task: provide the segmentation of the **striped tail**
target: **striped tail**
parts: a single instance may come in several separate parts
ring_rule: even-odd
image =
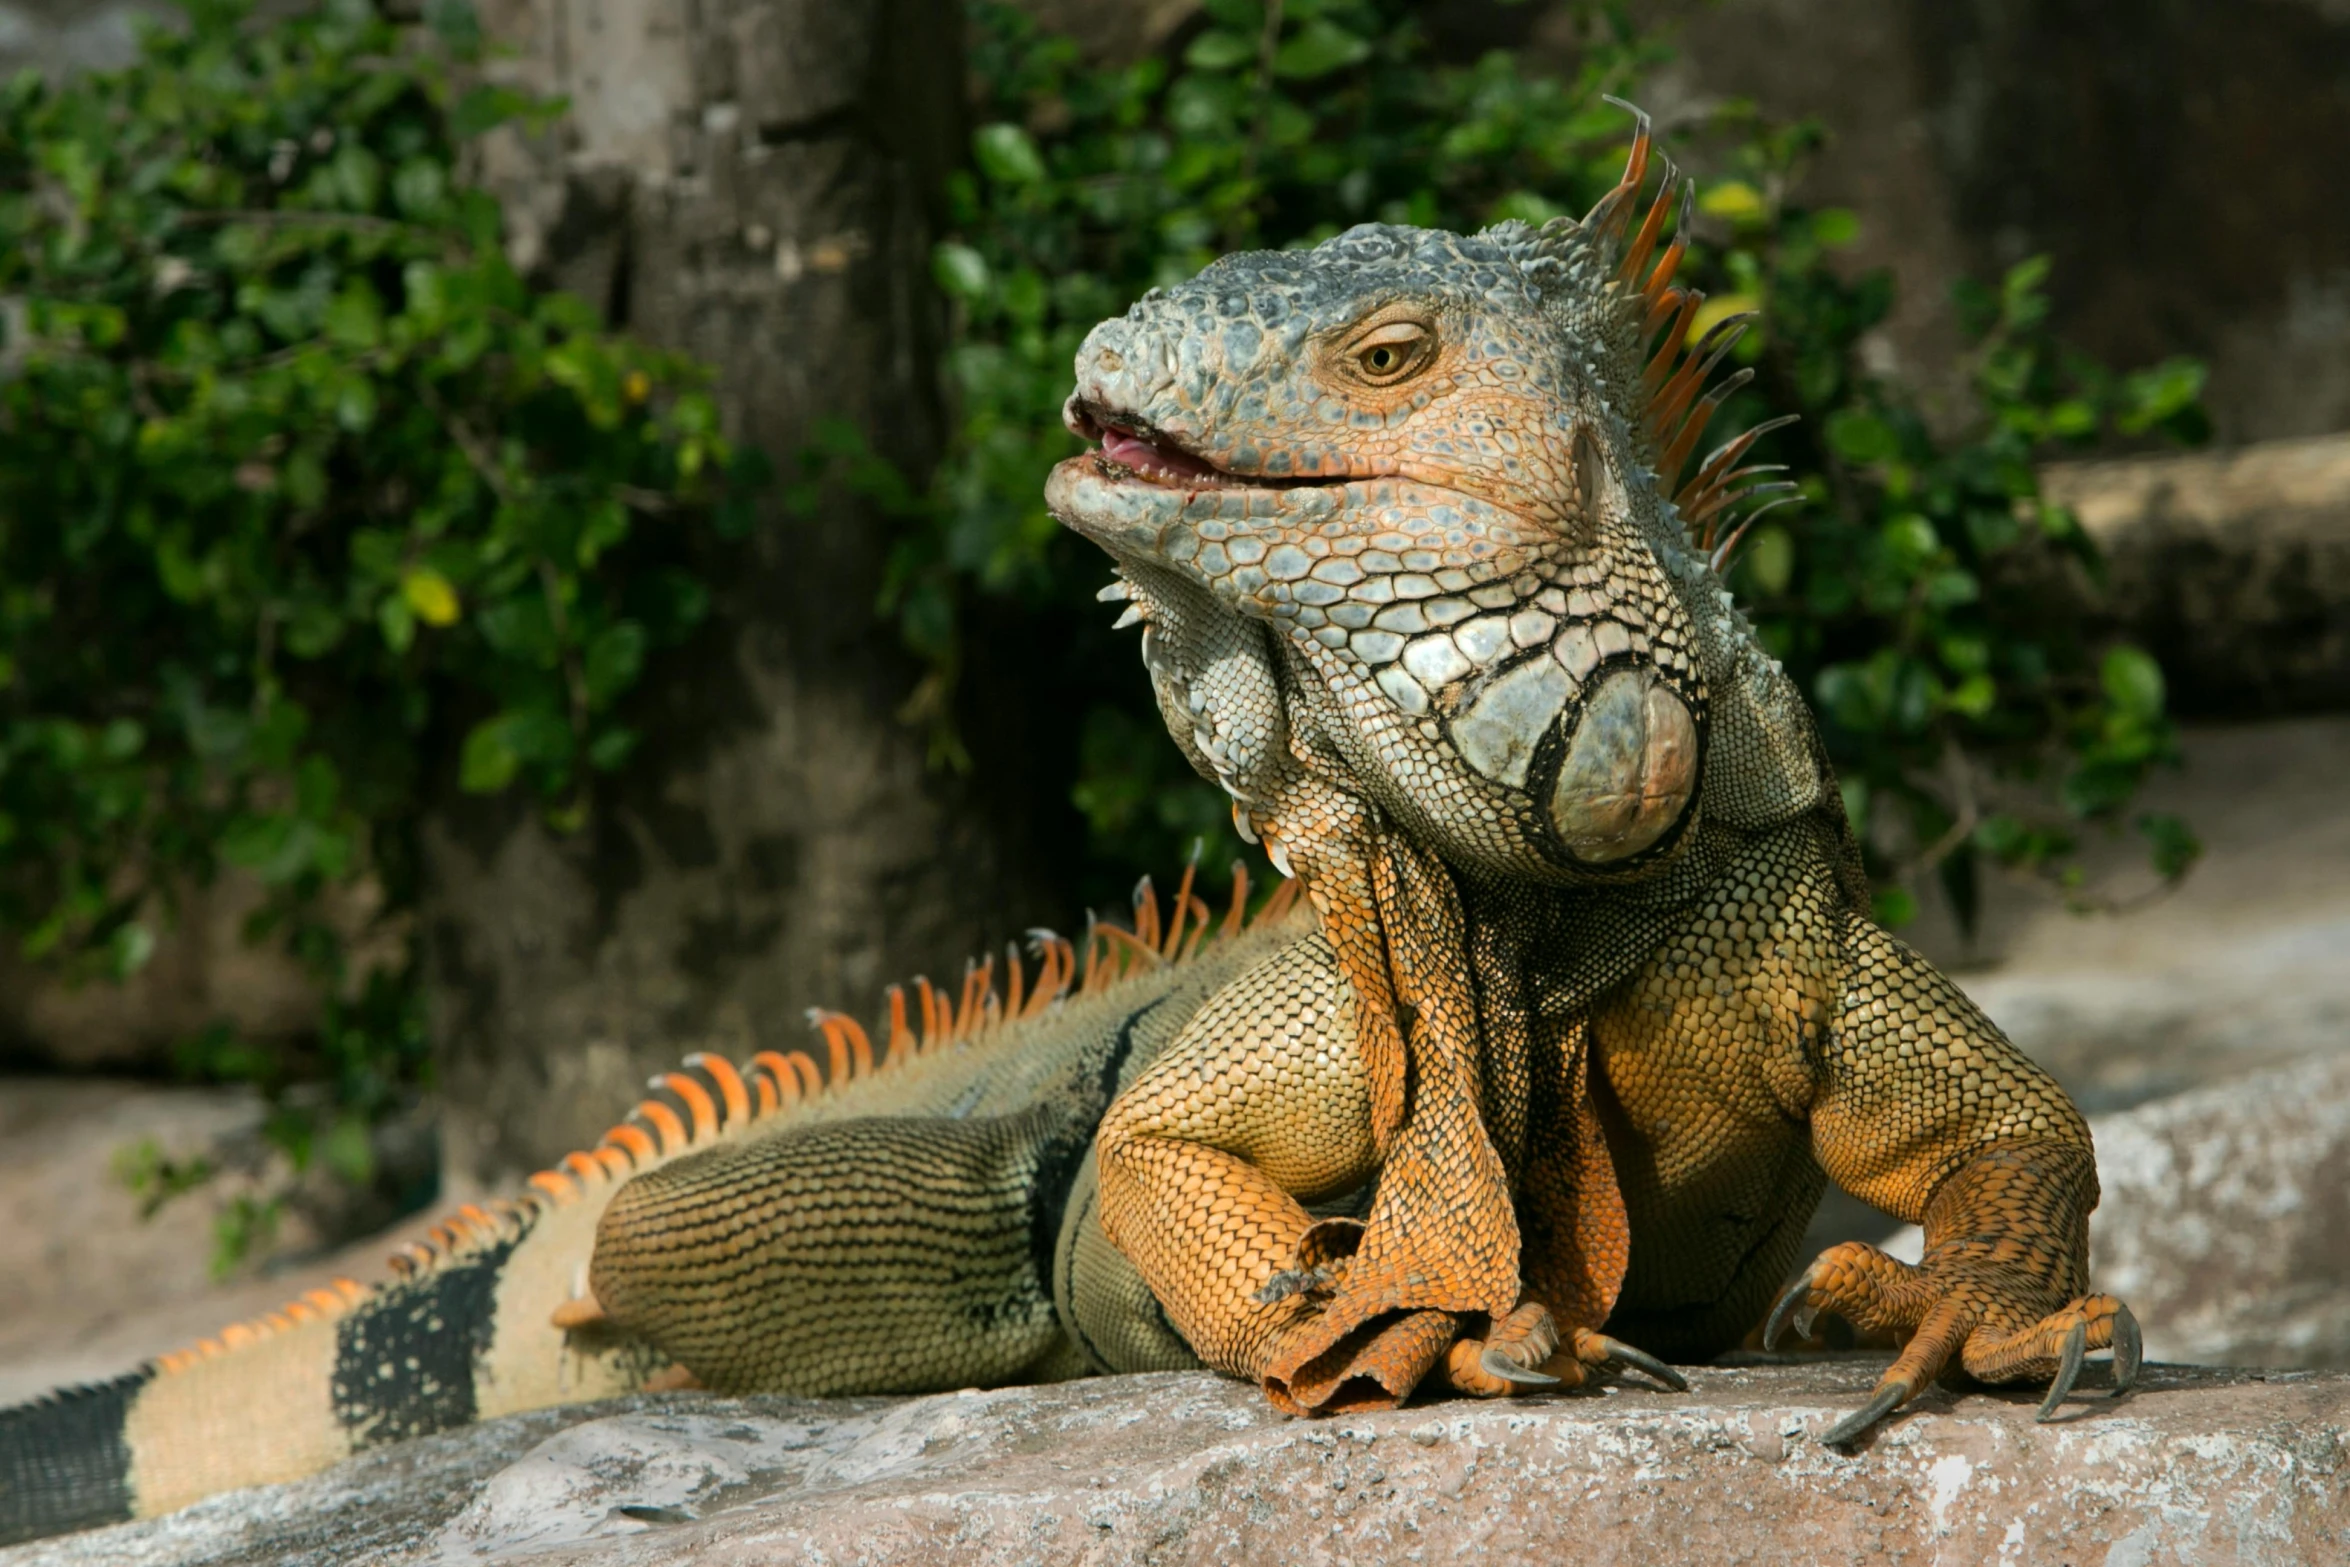
[[[0,1546],[126,1520],[134,1516],[125,1423],[131,1404],[156,1372],[143,1368],[105,1383],[64,1389],[25,1405],[0,1411]]]
[[[596,1144],[531,1177],[518,1198],[462,1207],[390,1261],[393,1277],[371,1288],[346,1279],[103,1384],[66,1389],[0,1413],[0,1546],[173,1510],[215,1493],[310,1475],[364,1449],[523,1410],[685,1384],[680,1367],[644,1340],[603,1330],[587,1282],[600,1218],[627,1181],[689,1155],[842,1115],[922,1115],[925,1097],[957,1098],[963,1061],[1021,1060],[1068,1002],[1101,997],[1154,972],[1171,972],[1247,929],[1288,918],[1296,884],[1284,884],[1250,921],[1245,877],[1237,879],[1230,913],[1216,922],[1186,873],[1167,920],[1147,882],[1138,890],[1133,931],[1098,923],[1080,945],[1040,932],[1032,974],[1019,957],[973,965],[959,991],[890,987],[878,1039],[840,1012],[812,1013],[819,1051],[762,1052],[743,1066],[701,1054],[653,1080],[653,1093]]]

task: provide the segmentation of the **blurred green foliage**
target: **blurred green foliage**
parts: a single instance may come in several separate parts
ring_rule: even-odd
[[[1816,699],[1856,818],[1888,818],[1870,838],[1885,919],[1906,918],[1916,877],[1938,872],[1969,916],[1980,858],[2067,877],[2082,823],[2120,820],[2148,768],[2173,754],[2158,669],[2141,650],[2091,646],[2001,582],[2033,554],[2059,550],[2095,570],[2095,550],[2070,517],[2040,502],[2033,461],[2111,432],[2195,434],[2201,371],[2188,361],[2120,377],[2059,351],[2046,334],[2041,263],[2023,265],[1969,305],[1972,407],[1930,426],[1906,391],[1862,368],[1862,338],[1890,309],[1892,280],[1836,264],[1859,230],[1851,212],[1808,210],[1792,197],[1817,128],[1774,128],[1736,107],[1665,131],[1667,146],[1708,166],[1697,238],[1683,273],[1712,295],[1698,325],[1753,307],[1765,314],[1738,352],[1759,374],[1716,425],[1722,439],[1780,412],[1804,416],[1761,450],[1797,467],[1809,502],[1759,527],[1731,572],[1764,637]],[[1040,503],[1043,474],[1078,447],[1058,417],[1076,345],[1094,322],[1231,249],[1309,245],[1360,221],[1468,228],[1583,211],[1619,177],[1631,124],[1602,94],[1627,94],[1667,53],[1607,12],[1591,13],[1572,76],[1534,75],[1505,51],[1460,65],[1434,60],[1407,0],[1206,0],[1204,21],[1163,58],[1098,69],[1011,7],[981,0],[972,7],[972,73],[981,93],[970,166],[951,186],[954,233],[935,249],[934,276],[956,306],[948,373],[961,418],[952,447],[927,494],[889,497],[906,524],[885,604],[934,673],[915,715],[932,721],[942,756],[958,754],[948,706],[972,595],[1008,596],[1032,611],[1087,615],[1105,569],[1097,551],[1058,530]],[[1073,790],[1104,885],[1174,861],[1196,836],[1237,853],[1222,797],[1182,765],[1129,665],[1129,679],[1096,689],[1084,713]],[[2145,820],[2159,870],[2175,876],[2195,852],[2178,823]],[[2036,812],[2010,784],[2054,770],[2062,808]],[[1073,662],[1089,667],[1133,657],[1087,630]]]
[[[0,921],[28,954],[85,977],[136,973],[183,890],[237,866],[267,890],[250,935],[285,941],[320,982],[320,1027],[293,1052],[211,1029],[183,1052],[191,1071],[268,1086],[271,1138],[294,1160],[370,1177],[368,1126],[411,1096],[429,1062],[411,938],[418,820],[439,788],[522,792],[560,829],[581,819],[584,780],[631,754],[621,705],[651,653],[686,636],[709,602],[677,539],[744,530],[753,465],[728,452],[692,367],[607,333],[587,305],[530,287],[504,260],[496,203],[467,180],[468,147],[494,127],[556,112],[478,80],[479,29],[464,4],[434,0],[425,27],[393,28],[359,0],[264,24],[226,0],[197,0],[184,31],[151,35],[127,72],[9,85],[0,107]],[[955,314],[946,370],[958,417],[944,462],[915,485],[843,424],[819,428],[786,502],[845,480],[899,529],[882,607],[930,671],[907,705],[944,765],[971,763],[954,715],[976,625],[1002,607],[1061,656],[1039,679],[1097,897],[1205,839],[1236,854],[1223,796],[1192,778],[1162,733],[1132,653],[1091,599],[1104,564],[1042,511],[1044,472],[1077,447],[1058,419],[1076,343],[1095,321],[1232,248],[1309,244],[1365,219],[1455,227],[1581,211],[1617,177],[1629,124],[1600,94],[1630,92],[1666,51],[1597,11],[1570,75],[1532,74],[1507,52],[1461,63],[1435,59],[1404,0],[1213,0],[1163,57],[1102,69],[994,0],[972,5],[976,130],[933,271]],[[2038,262],[1969,297],[1968,405],[1927,420],[1909,392],[1864,368],[1863,344],[1892,304],[1891,279],[1840,263],[1857,222],[1793,197],[1818,133],[1729,110],[1667,132],[1706,172],[1689,277],[1712,293],[1707,316],[1763,308],[1739,355],[1759,371],[1717,433],[1800,412],[1765,448],[1799,472],[1808,504],[1757,527],[1731,577],[1764,636],[1814,697],[1895,922],[1929,873],[1967,910],[1985,861],[2066,877],[2084,824],[2127,822],[2139,784],[2175,747],[2154,662],[2047,614],[2028,584],[2053,555],[2097,569],[2088,538],[2038,493],[2033,462],[2071,443],[2196,430],[2200,371],[2184,361],[2120,376],[2061,351],[2048,335]],[[200,1181],[203,1169],[134,1149],[123,1174],[154,1202]],[[2195,844],[2179,823],[2138,817],[2164,875],[2183,871]],[[273,1221],[249,1200],[226,1217],[230,1255]]]
[[[693,626],[708,595],[642,539],[706,517],[730,456],[693,368],[606,332],[590,306],[528,286],[504,258],[499,206],[465,177],[467,148],[492,127],[553,111],[475,79],[480,34],[467,7],[438,3],[426,28],[396,29],[358,0],[263,24],[231,0],[196,0],[182,30],[149,32],[132,67],[51,85],[28,73],[0,91],[0,920],[24,954],[85,978],[138,972],[183,892],[235,866],[266,890],[247,935],[282,940],[316,978],[324,1006],[317,1030],[291,1052],[211,1029],[181,1052],[195,1074],[256,1081],[278,1096],[271,1137],[300,1167],[315,1157],[356,1181],[371,1175],[368,1125],[413,1095],[429,1063],[407,914],[417,897],[414,827],[452,766],[464,790],[524,790],[559,825],[578,819],[584,777],[621,764],[637,738],[615,714],[648,654]],[[277,1093],[297,1077],[332,1087],[310,1110]],[[167,1196],[187,1180],[147,1160],[138,1186]]]

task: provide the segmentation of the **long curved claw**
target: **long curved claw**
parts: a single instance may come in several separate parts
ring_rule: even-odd
[[[2112,1333],[2113,1396],[2119,1397],[2127,1393],[2136,1383],[2143,1364],[2143,1337],[2139,1324],[2125,1304],[2116,1310]]]
[[[1792,1319],[1800,1337],[1808,1337],[1816,1313],[1805,1304],[1812,1286],[1814,1269],[1808,1268],[1779,1297],[1768,1318],[1763,1338],[1764,1351],[1774,1350]]]
[[[2075,1322],[2068,1332],[2064,1342],[2059,1366],[2048,1392],[2037,1413],[2036,1420],[2042,1423],[2049,1421],[2075,1384],[2084,1364],[2087,1340],[2087,1324],[2085,1320]]]
[[[1868,1404],[1844,1418],[1822,1435],[1820,1440],[1824,1445],[1849,1446],[1909,1398],[1913,1390],[1904,1382],[1890,1381],[1881,1385]]]
[[[1646,1352],[1609,1337],[1602,1337],[1601,1342],[1605,1349],[1607,1360],[1640,1371],[1674,1392],[1688,1391],[1688,1382],[1677,1370]]]
[[[1522,1366],[1512,1359],[1500,1347],[1488,1347],[1480,1357],[1479,1365],[1486,1373],[1504,1381],[1527,1387],[1559,1386],[1560,1378]]]

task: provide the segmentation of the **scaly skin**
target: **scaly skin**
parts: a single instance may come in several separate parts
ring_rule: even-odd
[[[1743,437],[1673,488],[1720,393],[1698,395],[1727,338],[1684,343],[1696,299],[1671,286],[1680,241],[1658,251],[1673,182],[1629,234],[1648,157],[1645,120],[1624,182],[1587,220],[1462,235],[1367,224],[1307,252],[1233,255],[1096,328],[1079,351],[1067,422],[1101,449],[1061,464],[1047,489],[1056,516],[1113,556],[1170,732],[1311,897],[1356,1008],[1354,1061],[1305,1022],[1271,1038],[1204,1013],[1110,1109],[1098,1141],[1101,1221],[1205,1360],[1304,1411],[1393,1403],[1431,1374],[1466,1392],[1498,1393],[1641,1357],[1624,1340],[1692,1358],[1736,1343],[1784,1276],[1824,1175],[1928,1232],[1918,1268],[1851,1246],[1820,1258],[1781,1312],[1832,1310],[1913,1336],[1867,1409],[1832,1435],[1849,1439],[1956,1359],[1980,1378],[2070,1382],[2083,1348],[2115,1345],[2125,1380],[2136,1363],[2136,1329],[2118,1302],[2086,1291],[2086,1219],[2097,1193],[2086,1125],[2057,1088],[1923,961],[1870,923],[1856,849],[1806,707],[1724,592],[1708,546],[1759,470],[1736,470]],[[1317,1223],[1300,1203],[1377,1163],[1368,1220]]]
[[[904,1391],[1211,1363],[1299,1411],[1393,1402],[1425,1381],[1483,1395],[1572,1381],[1609,1362],[1674,1375],[1639,1348],[1695,1359],[1733,1345],[1762,1317],[1826,1178],[1927,1231],[1917,1267],[1853,1245],[1821,1256],[1771,1315],[1771,1330],[1825,1309],[1911,1337],[1872,1403],[1828,1436],[1854,1437],[1954,1359],[1984,1379],[2071,1382],[2085,1349],[2113,1345],[2122,1382],[2136,1363],[2136,1326],[2111,1296],[2083,1293],[2095,1167],[2082,1118],[1947,981],[1870,922],[1853,843],[1805,706],[1723,593],[1703,547],[1742,492],[1741,437],[1667,500],[1701,426],[1709,345],[1681,353],[1694,300],[1672,287],[1663,197],[1628,239],[1646,133],[1623,188],[1585,222],[1470,237],[1372,226],[1301,254],[1232,257],[1096,330],[1080,355],[1070,422],[1106,446],[1055,471],[1055,512],[1113,555],[1169,730],[1311,898],[1314,918],[1210,919],[1185,882],[1167,924],[1141,899],[1133,932],[1097,929],[1082,967],[1051,942],[1041,977],[977,970],[956,1003],[922,988],[918,1029],[895,1008],[882,1052],[837,1014],[821,1017],[829,1059],[691,1060],[598,1146],[537,1177],[520,1201],[461,1211],[385,1285],[343,1285],[109,1383],[0,1413],[0,1543],[165,1510],[220,1490],[306,1474],[361,1449],[489,1415],[665,1385],[810,1394]]]

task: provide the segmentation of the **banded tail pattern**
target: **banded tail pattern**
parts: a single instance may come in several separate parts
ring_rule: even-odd
[[[62,1390],[0,1413],[0,1545],[165,1512],[223,1490],[301,1477],[369,1447],[522,1410],[692,1382],[657,1346],[608,1321],[586,1289],[599,1223],[626,1182],[694,1156],[855,1117],[954,1117],[986,1069],[1061,1049],[1060,1020],[1105,1010],[1086,1003],[1156,989],[1243,933],[1283,922],[1296,907],[1296,883],[1284,883],[1250,916],[1246,873],[1236,874],[1229,908],[1217,919],[1187,870],[1167,910],[1147,879],[1137,888],[1131,928],[1094,920],[1076,942],[1046,931],[970,965],[953,991],[922,978],[889,989],[873,1030],[841,1011],[811,1011],[812,1048],[761,1051],[742,1064],[700,1052],[652,1079],[647,1096],[595,1143],[528,1177],[516,1196],[461,1205],[388,1260],[391,1277],[373,1287],[344,1278],[104,1383]]]

